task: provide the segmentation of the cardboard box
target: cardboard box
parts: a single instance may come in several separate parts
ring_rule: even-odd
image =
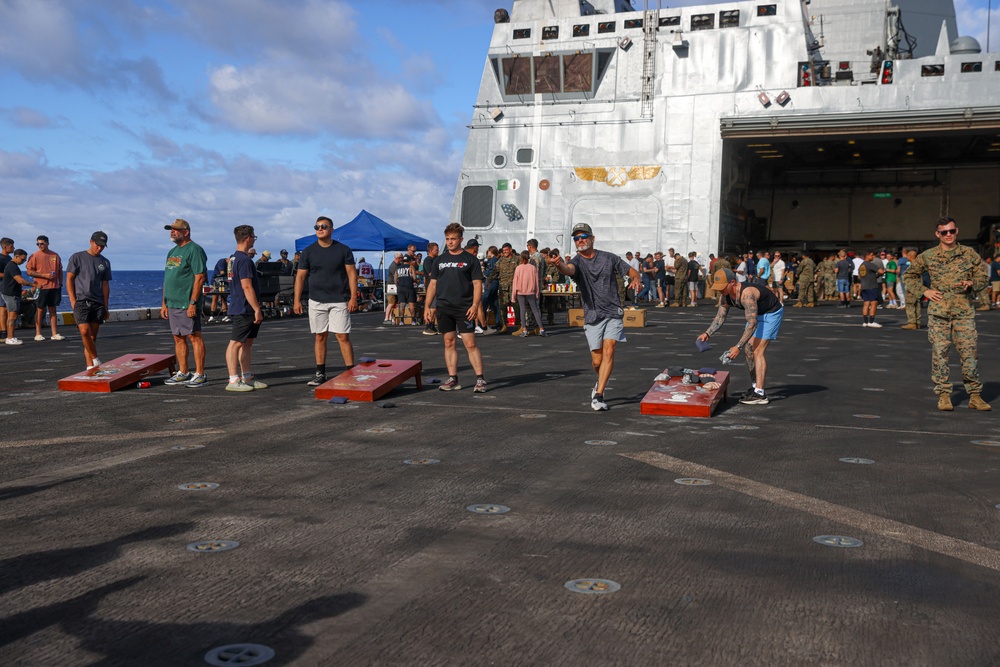
[[[584,313],[583,309],[570,308],[568,311],[569,323],[570,326],[584,326]]]
[[[623,323],[624,327],[637,327],[641,328],[646,326],[646,310],[632,310],[626,309],[624,312]]]

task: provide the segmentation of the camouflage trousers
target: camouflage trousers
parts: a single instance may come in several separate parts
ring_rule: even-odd
[[[816,294],[813,275],[804,274],[799,283],[799,296],[798,294],[799,303],[816,303]]]
[[[681,277],[675,277],[675,304],[679,307],[687,306],[689,299],[687,280],[686,275]]]
[[[935,394],[950,394],[953,386],[949,381],[949,353],[953,343],[960,356],[963,380],[967,394],[980,393],[983,386],[979,378],[977,348],[977,334],[974,317],[957,318],[953,319],[928,315],[928,337],[932,349],[931,378],[935,386]]]
[[[906,298],[905,307],[908,324],[913,324],[919,326],[921,317],[921,298],[920,294],[916,294],[913,298]]]

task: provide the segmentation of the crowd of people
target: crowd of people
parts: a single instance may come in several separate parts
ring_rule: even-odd
[[[444,228],[445,250],[429,242],[425,258],[412,246],[396,255],[385,276],[385,324],[423,325],[425,335],[442,335],[449,376],[441,390],[459,390],[457,341],[460,336],[476,376],[475,392],[486,392],[487,385],[475,336],[491,330],[502,334],[512,323],[515,336],[547,335],[545,325],[554,323],[555,299],[541,300],[542,293],[571,294],[580,299],[593,370],[598,375],[590,397],[594,410],[607,410],[604,393],[614,362],[615,345],[624,339],[622,319],[626,305],[654,304],[658,307],[696,307],[701,299],[717,299],[718,313],[697,342],[704,345],[720,329],[732,307],[744,311],[747,323],[739,340],[727,351],[728,360],[745,355],[752,386],[739,399],[750,406],[769,403],[765,390],[767,346],[780,330],[785,301],[795,299],[794,307],[814,308],[819,300],[836,300],[843,309],[862,301],[862,327],[882,328],[876,320],[878,308],[906,309],[906,329],[920,329],[921,301],[928,303],[928,331],[932,349],[932,376],[941,411],[953,409],[946,357],[952,344],[959,351],[970,408],[990,410],[981,396],[973,312],[1000,306],[1000,266],[957,242],[958,224],[950,217],[935,222],[939,245],[918,255],[915,248],[854,251],[844,249],[815,258],[807,254],[761,251],[701,259],[696,252],[626,253],[624,258],[596,248],[594,232],[587,224],[575,224],[571,235],[577,254],[566,256],[531,239],[520,253],[509,243],[489,247],[481,257],[476,238],[464,243],[464,228],[455,222]],[[357,268],[350,248],[333,240],[333,221],[321,215],[314,225],[317,240],[291,259],[281,250],[280,275],[294,275],[293,313],[308,313],[316,366],[310,386],[325,384],[328,334],[335,335],[345,367],[354,366],[350,314],[358,310],[359,284],[374,283],[373,269],[362,257]],[[160,315],[173,333],[178,369],[164,384],[197,387],[207,383],[202,323],[208,273],[206,252],[192,240],[190,223],[180,218],[166,226],[173,244],[166,258]],[[258,267],[254,262],[254,228],[243,224],[234,228],[235,252],[217,262],[212,284],[224,279],[226,290],[214,289],[208,322],[218,317],[233,326],[227,351],[228,391],[243,392],[267,388],[252,372],[252,349],[264,318]],[[3,304],[0,319],[6,326],[6,345],[21,345],[14,331],[25,290],[34,292],[36,341],[44,341],[43,316],[48,313],[52,340],[63,340],[57,329],[56,309],[60,305],[64,265],[42,234],[31,257],[8,237],[0,239]],[[93,233],[89,249],[72,254],[65,267],[66,289],[83,344],[88,371],[101,365],[96,344],[99,330],[108,315],[112,263],[102,254],[108,243],[107,233]],[[571,280],[574,289],[557,289]]]

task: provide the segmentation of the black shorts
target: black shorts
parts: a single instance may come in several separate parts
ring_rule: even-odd
[[[416,304],[416,291],[414,287],[409,286],[397,285],[397,302],[401,304]]]
[[[254,323],[254,315],[232,315],[232,327],[231,340],[244,343],[249,339],[255,339],[259,333],[260,323]]]
[[[61,288],[52,288],[50,289],[40,289],[35,301],[35,305],[39,309],[51,307],[58,307],[61,303]]]
[[[102,303],[82,299],[78,299],[73,309],[73,314],[77,324],[102,323],[107,315]]]
[[[436,313],[438,330],[442,335],[451,332],[456,332],[460,334],[475,334],[475,323],[466,319],[466,311],[438,309]]]

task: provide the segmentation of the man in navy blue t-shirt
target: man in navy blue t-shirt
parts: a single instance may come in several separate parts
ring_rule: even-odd
[[[256,238],[253,226],[241,225],[233,229],[237,245],[228,267],[228,274],[232,280],[232,289],[228,311],[232,321],[232,333],[226,356],[229,378],[226,391],[243,392],[267,388],[266,384],[256,379],[251,371],[252,347],[259,331],[263,316],[259,299],[260,287],[257,270],[247,251],[252,247]]]

